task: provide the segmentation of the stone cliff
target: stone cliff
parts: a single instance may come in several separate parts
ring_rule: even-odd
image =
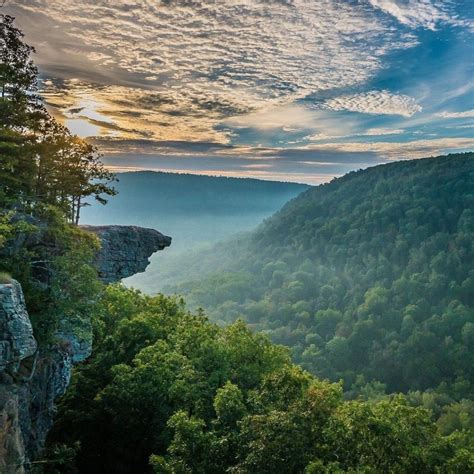
[[[22,385],[30,380],[36,363],[37,344],[33,334],[33,330],[26,309],[22,291],[19,283],[13,280],[11,282],[0,285],[0,421],[0,472],[23,472],[23,465],[26,461],[26,457],[22,433],[20,426],[20,401],[19,396]]]
[[[85,360],[91,352],[91,339],[79,339],[69,330],[61,330],[57,335],[55,343],[48,347],[37,347],[20,284],[14,280],[0,285],[0,473],[23,473],[29,470],[29,461],[37,456],[45,442],[46,436],[52,424],[55,411],[55,400],[65,392],[70,380],[73,364]],[[95,233],[101,240],[101,248],[96,257],[96,265],[99,276],[105,283],[111,283],[145,270],[149,262],[148,258],[154,253],[170,245],[172,239],[154,230],[131,226],[81,226],[84,230]],[[13,242],[13,247],[19,243]]]
[[[2,339],[0,342],[0,373],[4,372],[17,373],[20,369],[23,360],[34,355],[36,351],[37,347],[36,341],[33,335],[33,329],[27,313],[24,298],[20,284],[12,279],[11,283],[0,285],[0,332]]]
[[[94,233],[100,238],[101,244],[101,248],[97,256],[97,266],[100,278],[107,283],[115,282],[133,275],[144,271],[149,263],[149,257],[154,253],[171,245],[171,238],[162,234],[154,229],[150,229],[133,226],[120,226],[116,225],[106,226],[87,226],[83,225],[81,229]]]

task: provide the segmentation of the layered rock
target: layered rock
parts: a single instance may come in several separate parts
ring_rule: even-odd
[[[21,286],[17,281],[13,280],[9,283],[0,285],[0,472],[11,473],[23,473],[26,460],[26,453],[20,417],[22,399],[20,394],[22,386],[26,385],[33,377],[36,359],[37,344],[33,334],[33,329],[26,308]]]
[[[96,263],[100,278],[107,283],[115,282],[133,275],[144,271],[149,263],[149,257],[154,253],[171,245],[171,238],[162,234],[154,229],[144,228],[133,226],[120,226],[116,225],[104,226],[89,226],[83,225],[82,229],[95,234],[99,236],[101,243],[101,248],[98,253],[96,259]]]
[[[19,398],[16,390],[12,390],[10,386],[3,386],[3,383],[0,387],[0,472],[7,474],[21,474],[25,473],[26,453],[24,446],[22,432],[20,428],[19,415]]]
[[[5,371],[11,374],[16,374],[19,370],[23,360],[34,355],[37,348],[37,344],[33,334],[33,329],[27,312],[23,295],[20,284],[13,279],[10,283],[0,285],[0,373]]]

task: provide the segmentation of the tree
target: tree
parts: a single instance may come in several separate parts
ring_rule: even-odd
[[[37,97],[34,93],[37,89],[37,83],[38,71],[30,56],[36,50],[23,41],[24,34],[14,25],[14,18],[8,15],[1,14],[0,19],[0,86],[1,90],[0,113],[0,127],[6,127],[14,129],[25,127],[26,112],[30,106],[37,104]]]
[[[86,198],[91,196],[101,203],[106,203],[105,196],[113,196],[116,192],[111,185],[114,179],[113,175],[104,168],[96,148],[70,133],[68,129],[57,123],[55,119],[49,115],[36,92],[37,88],[38,71],[30,56],[34,49],[23,41],[23,34],[14,24],[14,18],[7,15],[0,15],[0,85],[2,92],[0,103],[0,203],[4,207],[16,207],[32,213],[46,205],[53,205],[59,207],[70,222],[78,224],[80,215],[80,209],[87,204]]]

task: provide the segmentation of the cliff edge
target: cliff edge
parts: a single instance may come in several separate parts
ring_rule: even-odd
[[[100,279],[106,283],[111,283],[144,271],[149,263],[149,257],[156,252],[162,250],[171,245],[171,237],[166,236],[153,229],[145,228],[134,226],[121,226],[117,225],[103,226],[93,226],[83,225],[79,227],[86,231],[93,233],[99,237],[101,242],[101,248],[98,253],[96,259],[96,264]]]

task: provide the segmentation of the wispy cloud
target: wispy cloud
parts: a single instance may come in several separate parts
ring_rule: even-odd
[[[312,144],[298,148],[266,148],[236,147],[208,144],[199,148],[199,144],[177,143],[155,143],[148,141],[142,141],[134,148],[133,157],[120,151],[124,149],[120,144],[120,140],[105,139],[109,143],[101,143],[108,151],[105,161],[106,165],[114,170],[132,169],[137,170],[148,169],[175,172],[189,172],[199,174],[208,174],[224,176],[255,177],[274,180],[303,182],[311,184],[317,184],[331,180],[335,176],[339,176],[351,170],[364,168],[394,160],[419,158],[439,155],[446,151],[462,151],[473,148],[473,140],[463,138],[441,139],[435,138],[430,140],[422,139],[405,142],[397,141],[385,141],[372,143],[360,142]]]
[[[374,142],[350,142],[327,144],[310,144],[306,148],[313,151],[330,150],[342,152],[372,152],[376,154],[382,162],[383,159],[412,159],[439,155],[451,150],[451,152],[472,150],[474,147],[474,140],[471,138],[443,138],[423,139],[406,141]]]
[[[396,115],[400,115],[405,117],[409,117],[422,110],[422,107],[412,98],[405,95],[397,94],[392,93],[386,90],[380,91],[373,91],[352,95],[344,95],[328,100],[321,105],[321,107],[337,111],[344,110],[355,112],[371,114]]]
[[[405,131],[404,129],[390,128],[370,128],[364,131],[356,135],[365,136],[373,136],[394,135],[400,135],[404,133]]]
[[[455,10],[455,5],[451,1],[429,0],[369,0],[370,4],[395,18],[402,24],[412,28],[424,28],[435,31],[440,24],[447,24],[464,27],[467,26],[472,27],[474,23],[468,19],[459,18]]]
[[[443,111],[435,114],[435,116],[443,118],[474,118],[474,109],[463,111],[457,112],[453,112]]]
[[[251,127],[257,129],[265,130],[277,128],[296,129],[314,128],[317,124],[317,119],[314,113],[301,105],[291,104],[292,105],[275,106],[266,108],[247,114],[231,117],[223,122],[226,125],[237,128],[242,128]]]

